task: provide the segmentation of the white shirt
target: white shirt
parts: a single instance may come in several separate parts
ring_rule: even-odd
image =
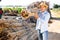
[[[45,31],[48,31],[48,22],[50,18],[50,14],[46,11],[42,13],[40,12],[38,12],[39,18],[37,20],[36,26],[36,30],[40,29],[41,31],[41,33]]]

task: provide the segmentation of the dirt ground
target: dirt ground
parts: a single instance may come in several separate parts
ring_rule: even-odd
[[[48,25],[50,26],[48,28],[49,34],[49,40],[60,40],[60,18],[57,18],[55,14],[55,13],[52,12],[53,20],[52,18],[52,23]]]

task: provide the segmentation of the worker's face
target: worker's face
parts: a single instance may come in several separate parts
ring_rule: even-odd
[[[42,5],[41,4],[40,9],[43,13],[47,8],[45,7],[47,6]]]

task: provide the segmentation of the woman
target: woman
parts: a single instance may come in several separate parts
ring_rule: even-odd
[[[48,11],[47,12],[48,6],[45,2],[41,2],[39,6],[39,10],[40,9],[37,14],[36,12],[34,17],[37,19],[36,28],[37,32],[38,30],[38,36],[39,40],[48,40],[48,22],[50,18],[50,15]]]

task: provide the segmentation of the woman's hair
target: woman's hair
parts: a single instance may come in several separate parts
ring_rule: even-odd
[[[38,7],[40,8],[41,6],[45,6],[46,10],[47,9],[49,5],[48,4],[46,1],[41,1]]]

